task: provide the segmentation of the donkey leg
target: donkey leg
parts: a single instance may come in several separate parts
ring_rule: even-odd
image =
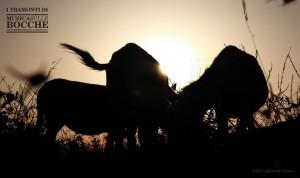
[[[108,132],[106,143],[105,148],[105,153],[109,153],[112,152],[114,144],[114,138],[112,134],[112,130],[111,132]]]
[[[228,135],[228,118],[226,117],[227,116],[221,113],[223,112],[219,113],[217,112],[218,127],[217,136],[220,138],[226,138]]]
[[[57,150],[56,141],[56,137],[58,132],[63,126],[63,124],[59,122],[55,122],[55,120],[53,120],[58,118],[50,117],[46,117],[47,126],[47,130],[45,136],[46,145],[48,145],[47,148],[51,154],[51,152],[56,152]]]
[[[47,131],[45,136],[47,141],[51,143],[55,143],[57,134],[59,130],[63,127],[63,124],[59,122],[51,121],[49,120],[55,120],[53,119],[55,118],[51,117],[47,119],[48,123],[47,121]]]
[[[128,142],[127,141],[127,146],[129,151],[134,151],[132,152],[136,151],[136,129],[137,131],[136,126],[133,126],[128,128],[127,129],[126,133]]]
[[[139,134],[141,146],[141,149],[147,151],[154,150],[157,144],[158,126],[157,128],[156,124],[152,124],[146,123],[148,124],[144,124],[140,127],[139,128]]]
[[[124,128],[119,128],[115,130],[113,134],[115,135],[113,135],[115,142],[115,151],[117,152],[121,152],[124,148],[124,143],[123,145],[125,131]]]
[[[240,117],[240,121],[237,127],[237,133],[241,134],[247,132],[245,131],[249,130],[247,131],[252,130],[256,127],[254,127],[253,118],[253,114],[250,112],[247,112],[243,113]]]
[[[115,128],[111,130],[110,130],[108,134],[107,141],[105,149],[105,152],[110,153],[114,151],[121,151],[123,147],[123,139],[124,131],[120,128]]]

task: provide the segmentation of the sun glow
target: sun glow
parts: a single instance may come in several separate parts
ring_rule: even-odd
[[[159,40],[147,41],[143,47],[160,63],[163,74],[164,73],[169,77],[172,83],[176,83],[179,89],[187,85],[192,81],[197,79],[200,75],[200,68],[202,67],[200,63],[200,59],[198,59],[189,46],[177,40],[167,39],[157,39]]]

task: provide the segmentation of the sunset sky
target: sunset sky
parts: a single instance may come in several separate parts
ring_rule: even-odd
[[[99,0],[0,0],[0,25],[0,74],[6,76],[12,81],[17,81],[7,71],[7,67],[12,67],[25,74],[30,74],[42,68],[48,69],[54,60],[62,59],[52,74],[51,78],[64,78],[72,80],[101,84],[105,84],[105,72],[91,71],[76,60],[76,56],[59,47],[59,43],[64,42],[89,51],[99,63],[106,63],[110,60],[112,53],[119,49],[129,42],[136,43],[147,51],[158,60],[169,77],[181,87],[198,78],[211,63],[215,56],[227,45],[244,46],[246,51],[255,56],[255,51],[245,21],[241,0]],[[273,66],[271,80],[273,87],[277,88],[278,73],[282,70],[284,60],[291,46],[291,56],[297,69],[300,70],[300,1],[282,7],[282,1],[276,0],[270,2],[266,0],[246,0],[250,27],[255,35],[255,39],[266,73],[270,68],[272,62]],[[24,33],[16,34],[6,33],[6,10],[10,7],[47,7],[49,11],[49,33],[37,33],[29,34]],[[288,61],[285,78],[284,87],[290,82],[291,76],[294,72],[294,86],[300,86],[300,80]]]

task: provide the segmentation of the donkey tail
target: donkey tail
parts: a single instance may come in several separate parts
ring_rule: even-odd
[[[66,43],[61,43],[60,45],[64,48],[68,49],[74,52],[81,57],[79,58],[81,62],[82,63],[88,67],[95,70],[101,70],[99,71],[106,70],[108,66],[108,64],[101,64],[95,61],[95,59],[91,56],[89,52],[78,48]]]

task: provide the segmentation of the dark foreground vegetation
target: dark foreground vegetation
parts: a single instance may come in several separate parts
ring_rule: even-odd
[[[196,166],[200,172],[209,170],[232,172],[232,173],[241,172],[252,175],[297,175],[300,164],[300,148],[299,144],[300,126],[300,113],[299,96],[294,96],[294,102],[281,91],[278,95],[270,92],[268,100],[264,106],[256,115],[256,129],[250,132],[243,134],[235,134],[234,118],[231,124],[231,133],[228,137],[221,139],[214,137],[214,115],[212,110],[205,118],[208,124],[207,129],[210,133],[206,139],[200,140],[197,149],[191,148],[187,144],[181,150],[177,150],[170,147],[167,142],[167,137],[162,131],[160,134],[158,144],[150,150],[140,150],[138,146],[136,150],[128,150],[124,142],[124,149],[105,152],[105,133],[100,136],[86,137],[82,135],[70,134],[70,131],[63,131],[58,134],[57,143],[49,143],[45,141],[42,134],[37,134],[32,131],[36,121],[36,104],[35,99],[36,94],[26,87],[20,87],[17,92],[13,91],[11,85],[7,84],[3,76],[0,84],[7,87],[7,91],[0,91],[0,156],[2,161],[9,165],[25,166],[29,164],[52,163],[69,165],[75,163],[83,166],[87,163],[106,164],[110,165],[121,164],[128,165],[128,163],[136,164],[143,163],[151,163],[152,166],[161,165],[168,167],[174,165],[178,167],[190,165]]]

